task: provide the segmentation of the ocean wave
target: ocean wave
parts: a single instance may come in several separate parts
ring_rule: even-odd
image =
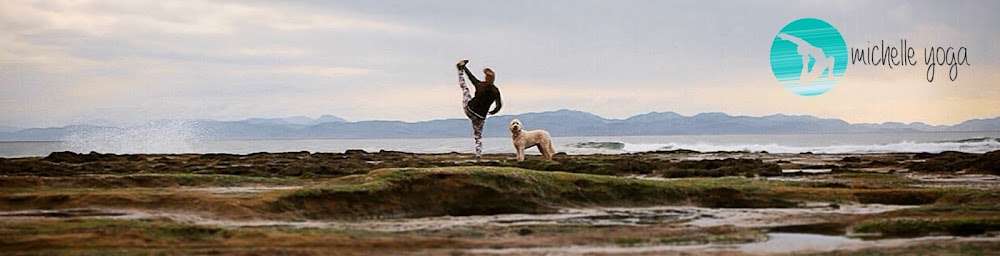
[[[694,143],[690,144],[680,143],[637,143],[614,142],[601,142],[601,145],[612,145],[616,143],[625,144],[619,151],[624,152],[644,152],[668,150],[691,150],[703,152],[735,151],[781,153],[800,153],[804,152],[821,153],[909,153],[924,152],[937,153],[945,151],[955,151],[971,153],[982,153],[1000,150],[1000,139],[989,137],[948,141],[930,142],[920,142],[906,141],[884,144],[809,146],[792,146],[773,143],[769,144],[749,144],[729,145],[705,143]],[[575,145],[570,145],[571,147],[586,148]],[[605,150],[610,149],[601,147]]]
[[[569,146],[571,147],[580,148],[600,149],[617,150],[623,150],[627,143],[619,142],[580,142]]]
[[[940,143],[946,143],[950,142],[959,143],[966,143],[987,142],[992,141],[996,142],[1000,142],[1000,138],[988,137],[979,137],[975,138],[972,138],[956,140],[952,140],[938,141]]]

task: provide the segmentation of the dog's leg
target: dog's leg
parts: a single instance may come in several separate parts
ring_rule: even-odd
[[[539,143],[538,148],[542,155],[545,160],[551,160],[554,153],[552,150],[551,140],[545,139],[544,139]]]
[[[523,145],[518,145],[517,147],[516,145],[516,150],[517,158],[518,162],[524,161],[525,157],[525,149]]]
[[[547,146],[549,154],[548,159],[549,160],[553,159],[552,158],[556,153],[555,149],[554,148],[553,144],[550,139]]]
[[[549,152],[547,146],[545,145],[539,145],[539,150],[544,160],[551,160],[551,156],[552,156],[551,152]]]

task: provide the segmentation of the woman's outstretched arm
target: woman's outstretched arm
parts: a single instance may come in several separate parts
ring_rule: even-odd
[[[497,113],[498,113],[502,106],[502,102],[501,95],[499,89],[494,86],[492,86],[492,90],[494,90],[496,94],[497,98],[496,99],[496,105],[494,109],[489,112],[489,114],[494,115]]]

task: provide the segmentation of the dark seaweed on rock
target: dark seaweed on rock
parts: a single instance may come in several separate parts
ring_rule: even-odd
[[[93,152],[86,154],[67,152],[55,152],[43,158],[26,158],[10,159],[0,163],[0,174],[14,175],[61,176],[96,174],[170,173],[219,174],[272,177],[283,176],[339,176],[367,172],[374,168],[397,167],[421,167],[427,165],[425,160],[403,154],[395,154],[389,153],[382,156],[367,154],[344,154],[299,152],[277,153],[255,153],[247,155],[227,154],[147,154],[126,155],[104,154]],[[392,165],[370,162],[381,157],[390,161]]]
[[[860,162],[863,160],[859,157],[853,156],[847,156],[849,157],[845,157],[840,160],[841,162],[850,163],[855,163]]]
[[[82,163],[102,161],[104,162],[125,161],[135,161],[141,159],[136,155],[129,155],[121,156],[114,154],[103,154],[95,152],[91,152],[88,154],[81,154],[65,151],[63,152],[54,152],[41,160],[57,163],[65,162],[66,163]]]
[[[757,175],[772,176],[781,174],[781,169],[777,164],[764,162],[758,159],[737,159],[733,158],[723,159],[689,160],[684,160],[676,162],[652,157],[648,154],[624,154],[617,157],[591,158],[586,156],[558,157],[551,161],[530,160],[518,163],[512,166],[523,168],[537,170],[569,172],[608,175],[650,175],[671,178],[694,177],[750,176]]]
[[[743,158],[692,160],[670,160],[673,156],[694,153],[686,151],[676,151],[623,154],[567,155],[562,153],[555,155],[553,161],[544,161],[530,155],[527,161],[519,162],[512,160],[509,154],[488,154],[480,161],[476,161],[468,154],[449,153],[441,154],[420,154],[392,151],[366,152],[362,150],[349,150],[343,153],[320,153],[300,152],[236,154],[144,154],[124,155],[91,153],[54,152],[43,158],[13,158],[0,160],[0,175],[69,176],[94,174],[173,173],[206,174],[221,174],[266,177],[337,177],[354,174],[366,173],[372,170],[384,168],[467,166],[484,166],[516,167],[535,170],[610,175],[647,175],[674,178],[688,177],[757,176],[772,176],[781,175],[781,168],[777,164],[789,162],[765,162],[759,159]],[[951,172],[966,171],[984,173],[1000,174],[1000,150],[984,154],[973,154],[957,152],[897,154],[877,156],[846,157],[840,160],[841,165],[822,165],[799,167],[841,170],[845,169],[900,166],[919,172]],[[919,160],[905,163],[899,163],[911,159]]]
[[[729,158],[718,160],[713,159],[703,160],[686,160],[666,165],[665,168],[656,171],[655,173],[663,177],[671,178],[694,177],[711,177],[734,176],[749,176],[754,174],[758,174],[764,176],[775,176],[781,174],[781,169],[776,163],[765,163],[759,159],[740,159]]]
[[[983,154],[975,154],[950,151],[947,151],[936,154],[932,153],[919,153],[914,155],[914,158],[924,160],[923,162],[915,162],[911,163],[907,166],[911,171],[928,172],[955,172],[964,171],[1000,175],[1000,151],[994,151]]]

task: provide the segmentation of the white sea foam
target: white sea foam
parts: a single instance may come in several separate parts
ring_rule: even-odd
[[[776,144],[743,144],[733,145],[702,143],[626,143],[622,151],[627,152],[643,152],[661,150],[675,150],[682,149],[706,152],[721,151],[739,151],[781,153],[799,153],[803,152],[824,153],[878,153],[901,152],[923,152],[938,153],[944,151],[956,151],[972,153],[984,153],[1000,149],[1000,142],[995,138],[980,138],[981,139],[932,142],[920,142],[904,141],[896,143],[859,145],[798,146],[791,146]]]
[[[349,149],[360,149],[370,152],[389,150],[422,153],[473,152],[473,138],[368,139],[325,139],[223,140],[215,139],[210,135],[218,133],[206,129],[196,121],[160,121],[124,128],[97,128],[75,129],[60,142],[0,142],[0,157],[44,156],[55,151],[130,153],[236,153],[305,151],[318,152],[343,152]],[[978,153],[1000,150],[1000,132],[944,132],[940,133],[859,134],[701,135],[637,136],[612,137],[608,136],[574,137],[552,137],[557,151],[572,154],[611,154],[684,149],[704,152],[719,151],[740,151],[782,153],[864,153],[956,151]],[[484,152],[510,154],[514,152],[509,136],[484,138]],[[533,148],[526,151],[531,155],[538,155],[538,150]]]

